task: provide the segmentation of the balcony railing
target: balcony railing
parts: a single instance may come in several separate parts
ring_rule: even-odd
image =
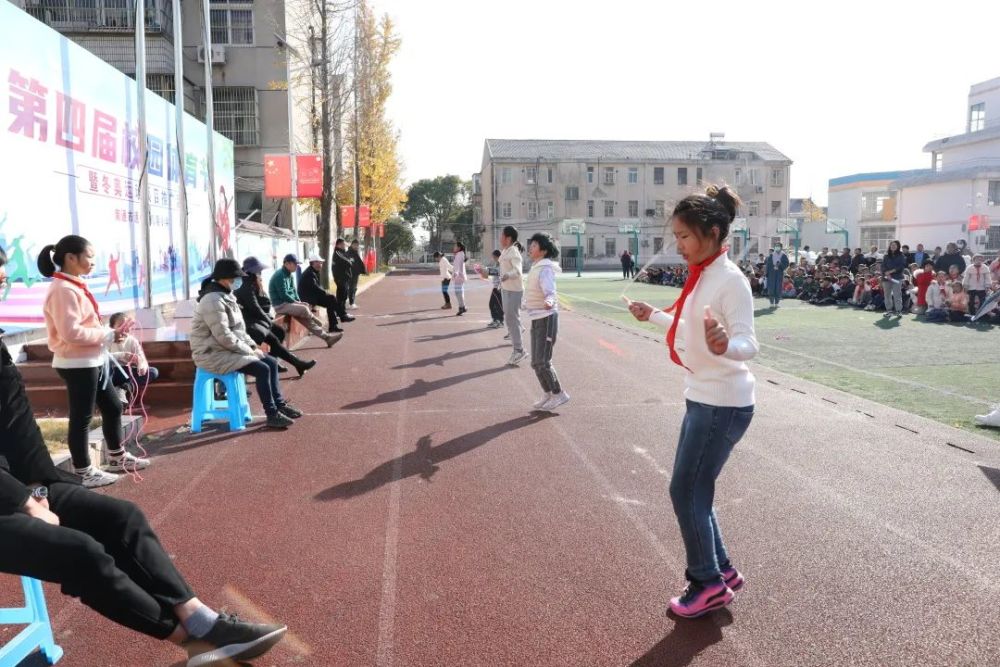
[[[132,3],[113,0],[97,1],[91,0],[86,7],[78,0],[36,0],[29,3],[25,10],[33,17],[62,32],[95,32],[100,33],[133,31],[135,26],[135,11]],[[147,32],[161,33],[171,40],[173,31],[171,6],[157,2],[146,1],[145,23]]]

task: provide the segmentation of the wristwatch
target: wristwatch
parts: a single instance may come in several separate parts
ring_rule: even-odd
[[[31,496],[34,500],[39,501],[44,500],[48,498],[48,488],[44,486],[39,486],[31,489]]]

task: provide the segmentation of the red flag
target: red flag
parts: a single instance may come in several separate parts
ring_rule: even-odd
[[[291,192],[290,159],[289,155],[280,155],[273,154],[264,156],[264,195],[271,198],[290,198]]]
[[[296,194],[298,198],[321,198],[323,188],[323,164],[321,155],[297,155],[296,159],[297,173],[297,187]]]
[[[346,228],[353,228],[355,219],[355,206],[345,205],[341,207],[341,225]],[[368,206],[360,206],[359,228],[366,228],[371,226],[370,209]]]

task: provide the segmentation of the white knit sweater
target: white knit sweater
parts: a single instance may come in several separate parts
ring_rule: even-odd
[[[746,407],[755,404],[755,379],[745,362],[754,357],[759,350],[754,330],[753,314],[754,308],[752,295],[749,284],[736,265],[723,255],[704,269],[697,285],[685,301],[676,334],[675,349],[681,361],[691,372],[685,371],[685,399],[718,407]],[[721,356],[709,351],[705,337],[704,313],[706,305],[710,307],[712,314],[726,330],[729,337],[728,350]],[[674,316],[657,309],[649,319],[668,331]]]

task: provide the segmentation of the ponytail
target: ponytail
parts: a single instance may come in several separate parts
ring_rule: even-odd
[[[56,271],[62,268],[67,254],[79,255],[85,253],[90,244],[88,240],[80,236],[74,235],[64,236],[56,245],[46,245],[39,254],[37,264],[39,272],[44,276],[50,278],[54,275]]]
[[[44,277],[51,278],[57,270],[52,257],[53,252],[56,246],[51,244],[45,246],[40,253],[37,260],[37,267],[39,271]]]

